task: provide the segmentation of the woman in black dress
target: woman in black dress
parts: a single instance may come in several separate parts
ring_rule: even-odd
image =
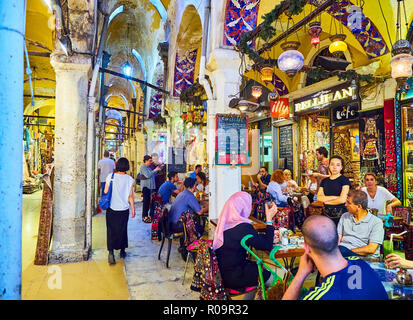
[[[317,201],[323,202],[325,206],[324,214],[332,219],[335,223],[337,225],[340,219],[341,215],[347,211],[345,205],[350,187],[350,180],[344,175],[344,160],[339,156],[335,155],[331,157],[329,166],[330,176],[322,180],[320,186],[317,196]]]
[[[230,197],[225,204],[218,221],[213,244],[222,278],[224,287],[241,291],[246,288],[258,285],[258,270],[255,262],[247,260],[247,251],[241,246],[240,242],[244,236],[249,234],[254,235],[245,244],[259,250],[271,250],[273,246],[274,228],[272,224],[272,220],[277,211],[277,206],[273,203],[269,204],[265,204],[265,210],[267,225],[264,235],[259,235],[252,225],[248,218],[251,212],[252,198],[247,192],[237,192]],[[270,272],[264,269],[263,271],[264,280],[268,286],[272,285],[272,276]],[[253,298],[248,295],[244,298]]]

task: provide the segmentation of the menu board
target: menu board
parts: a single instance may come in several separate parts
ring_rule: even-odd
[[[216,114],[216,146],[215,150],[216,154],[216,165],[249,165],[248,142],[248,117],[245,115],[230,115]]]
[[[282,169],[284,169],[289,168],[287,169],[293,170],[293,136],[292,125],[289,125],[285,126],[279,127],[279,158],[283,158],[287,159],[287,167]]]

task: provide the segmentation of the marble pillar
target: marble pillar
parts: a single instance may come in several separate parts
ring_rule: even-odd
[[[207,148],[208,152],[209,174],[210,185],[209,218],[214,219],[218,218],[223,207],[228,198],[233,194],[241,190],[241,170],[239,166],[234,167],[228,166],[215,166],[215,128],[216,124],[215,117],[217,113],[224,114],[231,114],[229,113],[239,114],[239,111],[228,107],[229,101],[232,99],[228,96],[239,93],[241,81],[239,70],[240,61],[238,53],[233,50],[219,48],[212,51],[207,65],[207,69],[212,80],[215,100],[208,100],[208,141]]]
[[[54,211],[52,249],[49,255],[49,263],[55,263],[74,262],[86,260],[88,256],[88,250],[85,246],[86,208],[86,155],[88,78],[91,67],[91,58],[83,56],[74,56],[68,57],[64,55],[52,54],[51,62],[56,74],[55,136],[55,169],[54,192]]]

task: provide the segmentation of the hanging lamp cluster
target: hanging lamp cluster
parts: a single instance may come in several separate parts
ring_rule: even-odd
[[[337,75],[339,76],[339,80],[348,80],[365,81],[370,82],[373,77],[372,75],[361,75],[353,70],[343,71],[329,71],[323,68],[317,67],[310,67],[304,66],[304,57],[302,53],[298,51],[300,44],[298,41],[288,41],[280,45],[284,52],[276,59],[272,59],[269,54],[265,57],[263,54],[282,40],[286,38],[307,24],[309,25],[308,33],[311,37],[311,43],[315,48],[321,43],[320,36],[323,31],[321,21],[313,20],[338,1],[326,0],[304,18],[275,38],[277,29],[273,25],[280,17],[284,12],[290,20],[292,15],[297,15],[303,12],[305,5],[312,2],[308,0],[283,0],[271,11],[263,16],[263,22],[254,29],[241,35],[240,42],[236,45],[236,49],[242,54],[247,56],[254,62],[253,69],[258,70],[261,74],[261,79],[264,83],[273,81],[274,73],[274,67],[278,68],[290,77],[294,77],[299,72],[313,72],[319,75],[323,79]],[[362,11],[364,2],[363,0],[355,0],[356,5],[352,5],[348,9],[349,14],[347,22],[347,26],[353,34],[359,34],[363,29],[363,22],[365,17]],[[346,37],[343,30],[341,23],[338,29],[336,25],[336,34],[333,34],[330,26],[331,42],[329,49],[333,56],[338,59],[348,50],[348,46],[345,41]],[[257,50],[249,46],[250,41],[257,37],[263,39],[266,43]],[[332,15],[332,25],[334,19]],[[258,92],[254,93],[258,96]]]

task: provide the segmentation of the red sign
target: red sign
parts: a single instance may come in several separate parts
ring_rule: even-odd
[[[270,101],[271,113],[271,117],[289,117],[289,99],[287,98],[281,98],[279,99],[274,101]]]

